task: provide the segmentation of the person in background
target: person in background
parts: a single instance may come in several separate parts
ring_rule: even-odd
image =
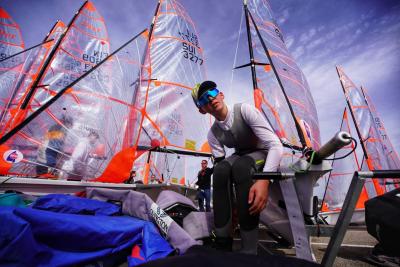
[[[82,138],[74,149],[71,156],[69,160],[64,163],[63,168],[66,171],[70,173],[67,174],[67,178],[80,180],[87,177],[88,171],[88,165],[90,158],[104,158],[94,153],[94,152],[99,136],[96,131],[90,131],[87,138]],[[89,178],[95,178],[93,177],[88,177]]]
[[[213,183],[213,199],[214,221],[216,238],[215,243],[217,249],[232,251],[232,205],[233,201],[232,184],[234,184],[236,203],[239,220],[242,244],[241,253],[252,254],[257,254],[259,214],[265,208],[268,197],[269,180],[263,180],[253,181],[253,173],[257,171],[277,171],[282,157],[283,149],[281,142],[266,119],[256,107],[246,104],[239,103],[229,108],[224,101],[224,94],[218,90],[215,81],[205,81],[192,89],[192,98],[200,113],[213,115],[215,120],[208,133],[207,138],[214,158]],[[225,158],[225,151],[224,146],[236,149],[233,154]]]
[[[149,184],[158,184],[158,182],[155,175],[153,174],[152,173]]]
[[[43,142],[41,146],[38,151],[37,160],[38,164],[36,167],[36,172],[39,176],[44,174],[49,173],[53,175],[56,173],[56,168],[60,154],[64,153],[63,152],[64,144],[66,136],[67,130],[73,126],[73,122],[71,118],[67,116],[63,116],[59,123],[52,125],[48,130],[46,134]]]
[[[213,172],[212,169],[211,169],[207,167],[208,163],[207,160],[202,160],[201,163],[201,168],[199,172],[198,172],[196,185],[198,186],[197,199],[198,199],[199,207],[200,211],[204,212],[204,211],[210,212],[211,210],[210,204],[211,200],[211,176]],[[204,209],[204,201],[205,203],[205,211]]]
[[[131,170],[128,178],[124,183],[127,184],[132,184],[136,182],[135,180],[136,178],[136,170]]]

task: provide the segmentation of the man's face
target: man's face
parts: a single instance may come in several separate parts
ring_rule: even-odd
[[[202,161],[201,164],[202,169],[205,169],[207,166],[207,161]]]
[[[224,103],[224,95],[222,92],[218,92],[220,93],[214,98],[209,98],[210,101],[205,105],[200,108],[203,110],[203,111],[212,115],[217,114],[222,110],[223,110],[225,104]]]

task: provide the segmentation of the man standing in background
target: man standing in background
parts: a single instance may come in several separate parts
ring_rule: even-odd
[[[198,178],[196,185],[198,185],[198,191],[197,196],[199,204],[200,211],[204,211],[204,200],[206,209],[205,211],[210,212],[211,210],[210,206],[211,196],[211,181],[212,169],[208,168],[207,165],[208,164],[207,160],[202,160],[201,165],[201,169],[198,174],[197,178]]]

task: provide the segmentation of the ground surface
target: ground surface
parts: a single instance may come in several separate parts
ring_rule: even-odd
[[[365,259],[370,253],[377,242],[377,241],[364,230],[357,229],[359,230],[348,230],[342,244],[334,264],[335,267],[366,267],[373,266]],[[295,257],[295,249],[282,246],[266,233],[265,229],[261,229],[260,231],[259,254],[269,254],[271,253]],[[320,263],[325,253],[330,237],[311,237],[311,243],[312,249],[318,263]],[[238,249],[240,246],[240,239],[235,237],[234,248]]]

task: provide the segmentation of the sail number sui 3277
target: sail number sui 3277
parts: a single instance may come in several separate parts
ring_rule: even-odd
[[[191,61],[200,65],[204,64],[203,63],[203,59],[200,56],[196,51],[196,50],[200,48],[198,42],[198,38],[196,34],[192,33],[187,29],[186,32],[181,32],[179,31],[178,33],[184,41],[183,43],[182,41],[183,57]]]

